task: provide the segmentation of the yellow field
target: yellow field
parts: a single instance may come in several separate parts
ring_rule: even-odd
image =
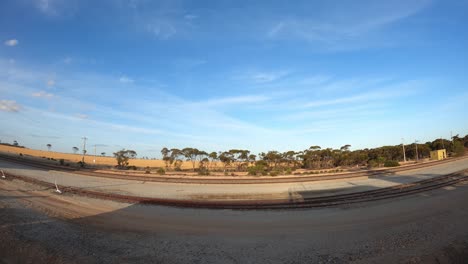
[[[27,155],[38,157],[42,157],[53,158],[58,160],[63,159],[70,162],[77,162],[82,160],[82,155],[78,154],[62,153],[58,152],[37,150],[25,148],[21,148],[3,145],[0,145],[0,152],[5,152],[18,154],[21,153]],[[132,166],[143,167],[165,167],[164,161],[160,160],[131,159],[128,164]],[[94,156],[90,155],[85,155],[85,163],[93,164],[93,160],[95,159],[95,164],[102,165],[109,165],[114,166],[117,164],[115,158],[111,157]],[[193,164],[184,161],[182,165],[182,169],[191,169]]]

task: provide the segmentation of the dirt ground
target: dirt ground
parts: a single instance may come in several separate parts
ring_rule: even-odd
[[[0,180],[0,263],[211,263],[465,263],[468,256],[468,184],[461,185],[397,199],[333,208],[305,210],[251,211],[190,209],[111,202],[71,195],[59,195],[50,190],[15,180]]]

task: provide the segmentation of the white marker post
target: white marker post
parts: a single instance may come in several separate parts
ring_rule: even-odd
[[[56,190],[54,191],[60,194],[63,193],[59,190],[56,179],[55,180],[55,184]]]
[[[3,180],[4,179],[6,179],[6,177],[2,169],[1,171]]]

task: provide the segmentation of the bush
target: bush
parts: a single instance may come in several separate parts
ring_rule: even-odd
[[[151,172],[149,167],[148,165],[145,169],[145,174],[150,174]]]
[[[250,175],[254,176],[262,174],[265,170],[266,171],[264,166],[259,164],[260,165],[256,165],[254,166],[248,167],[248,175]]]
[[[64,159],[60,159],[59,162],[59,164],[63,166],[64,164]]]
[[[158,168],[157,173],[157,174],[161,175],[165,175],[165,169],[163,168]]]
[[[79,161],[78,163],[77,161],[77,165],[82,168],[84,168],[86,164],[86,163],[82,161]]]
[[[460,141],[454,141],[454,152],[456,157],[460,157],[464,155],[465,153],[465,149],[463,145]]]
[[[400,166],[399,162],[394,160],[387,160],[386,162],[385,160],[384,167],[395,167]]]
[[[225,171],[224,174],[224,176],[228,176],[229,175],[227,171]]]
[[[373,160],[369,160],[368,162],[368,166],[369,168],[373,168],[378,167],[378,165],[377,161]]]
[[[291,168],[287,168],[285,172],[286,175],[290,175],[292,172]]]
[[[278,176],[279,175],[279,171],[271,171],[270,174],[270,176]]]
[[[21,153],[19,153],[19,156],[23,156],[23,154]]]
[[[199,169],[198,171],[198,175],[206,176],[210,175],[210,173],[208,169],[204,168],[203,169]]]

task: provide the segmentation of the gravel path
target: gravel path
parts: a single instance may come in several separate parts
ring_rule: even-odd
[[[49,170],[45,170],[0,160],[0,168],[6,172],[26,176],[53,183],[55,180],[60,185],[78,187],[96,191],[138,196],[173,199],[213,199],[217,200],[262,198],[264,196],[267,200],[273,197],[288,199],[291,195],[297,198],[302,197],[306,198],[334,194],[362,191],[392,186],[403,183],[407,183],[447,174],[468,168],[468,158],[448,163],[425,168],[400,172],[385,177],[363,178],[314,182],[266,184],[192,184],[148,182],[114,179],[79,175],[70,173]]]

